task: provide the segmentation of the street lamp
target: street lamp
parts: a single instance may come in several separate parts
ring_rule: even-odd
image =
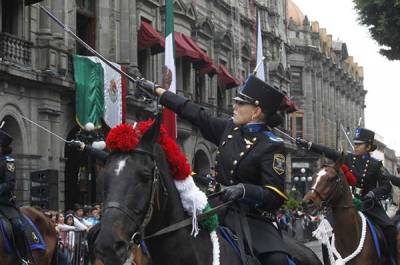
[[[311,176],[307,176],[307,169],[303,167],[299,169],[299,171],[297,176],[294,176],[293,178],[294,186],[293,186],[295,189],[299,189],[299,187],[301,191],[304,196],[308,189],[308,182],[312,182],[313,178]]]

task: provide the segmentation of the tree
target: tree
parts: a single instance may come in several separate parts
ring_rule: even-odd
[[[360,22],[368,27],[373,38],[383,47],[379,52],[391,60],[399,60],[400,58],[400,0],[353,0],[353,1],[360,16]]]

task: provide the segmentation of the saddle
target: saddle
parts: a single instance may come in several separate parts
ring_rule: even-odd
[[[35,225],[33,223],[28,217],[20,213],[15,207],[11,206],[2,206],[0,209],[0,237],[2,238],[4,247],[8,255],[13,255],[15,250],[22,250],[23,253],[31,253],[31,251],[36,250],[46,251],[47,247],[45,242],[42,236]],[[25,238],[17,238],[17,234],[14,227],[10,220],[13,219],[20,224],[20,228],[24,234],[19,236]],[[21,251],[16,252],[20,253]]]
[[[239,258],[241,258],[243,264],[246,265],[261,265],[261,264],[255,256],[250,253],[247,248],[243,248],[244,242],[243,238],[239,238],[234,232],[227,227],[221,226],[219,226],[219,232],[222,237],[227,241]],[[246,253],[242,253],[243,250]]]
[[[367,218],[367,224],[371,234],[377,254],[379,258],[379,264],[391,264],[391,262],[386,260],[388,256],[389,257],[390,253],[388,247],[387,241],[383,232],[383,231],[380,226],[372,222]]]

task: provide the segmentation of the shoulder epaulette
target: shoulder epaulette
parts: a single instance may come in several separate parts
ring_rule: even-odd
[[[14,158],[13,158],[10,156],[6,156],[4,157],[7,162],[14,162],[15,161]]]
[[[269,131],[264,131],[264,133],[267,137],[270,140],[274,142],[278,142],[283,143],[283,139],[275,135],[273,132]]]

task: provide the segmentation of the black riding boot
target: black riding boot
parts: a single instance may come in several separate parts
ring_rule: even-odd
[[[14,237],[15,249],[18,253],[17,252],[17,257],[21,260],[21,264],[27,264],[23,261],[28,262],[30,257],[29,244],[26,238],[24,230],[25,225],[23,221],[19,218],[14,218],[10,220],[12,225],[13,233]]]
[[[396,263],[397,265],[396,244],[396,239],[397,231],[395,226],[393,225],[389,225],[381,228],[384,234],[387,241],[389,253],[392,258]]]

